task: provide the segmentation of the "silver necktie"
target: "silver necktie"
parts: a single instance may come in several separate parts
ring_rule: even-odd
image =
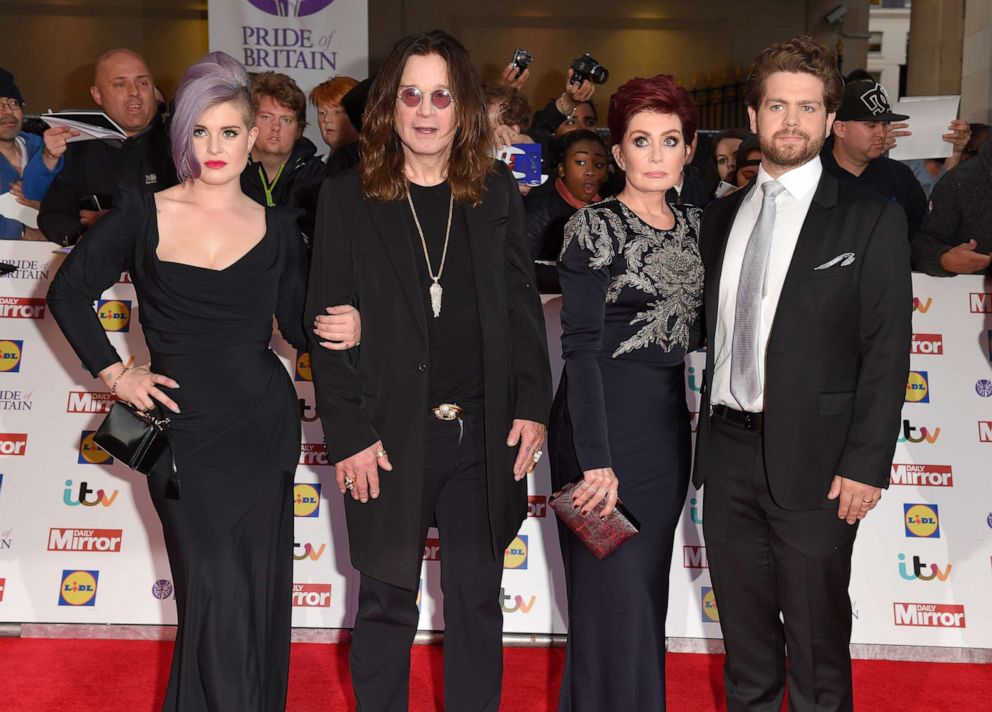
[[[769,180],[762,184],[763,196],[760,211],[746,248],[741,269],[737,295],[733,333],[730,390],[737,402],[746,409],[763,390],[759,370],[759,342],[762,300],[766,292],[766,278],[776,212],[776,196],[784,190],[784,186],[775,180]]]

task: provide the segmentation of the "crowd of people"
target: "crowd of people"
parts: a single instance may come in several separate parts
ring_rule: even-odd
[[[728,710],[779,709],[787,687],[791,710],[852,710],[848,582],[857,524],[876,506],[888,481],[909,363],[912,266],[932,274],[981,273],[989,266],[992,162],[988,128],[955,121],[948,130],[953,157],[919,169],[942,174],[927,197],[913,169],[883,155],[906,129],[874,79],[841,78],[833,54],[804,37],[773,45],[756,58],[747,83],[748,130],[733,127],[701,140],[698,108],[669,75],[629,79],[609,99],[603,132],[591,80],[568,78],[561,94],[535,113],[520,90],[530,72],[509,65],[496,85],[485,86],[458,40],[437,30],[400,39],[374,79],[331,78],[310,91],[328,156],[303,136],[308,97],[290,77],[271,71],[252,76],[224,53],[211,53],[186,71],[171,111],[156,100],[153,74],[132,50],[111,50],[97,60],[91,97],[128,136],[123,142],[72,141],[69,129],[23,131],[23,98],[10,73],[0,69],[0,189],[39,209],[38,231],[5,218],[0,236],[74,245],[51,284],[50,310],[87,369],[120,401],[169,411],[173,463],[159,462],[149,480],[175,580],[179,628],[164,710],[283,710],[289,666],[293,480],[301,436],[292,382],[268,347],[274,315],[287,341],[311,352],[318,409],[346,512],[352,562],[361,575],[349,663],[358,710],[406,710],[423,542],[431,525],[439,531],[445,623],[446,709],[497,712],[502,678],[500,586],[503,553],[526,516],[526,480],[548,447],[555,487],[577,482],[571,505],[585,517],[611,518],[621,501],[640,525],[639,535],[601,560],[566,526],[559,526],[570,624],[559,712],[665,709],[665,627],[673,539],[690,479],[705,492],[707,550],[725,643]],[[111,345],[91,305],[126,269],[131,270],[152,362],[134,367]],[[562,294],[563,375],[554,398],[539,291]],[[540,144],[545,183],[523,186],[496,156],[504,145]],[[684,357],[705,344],[707,352],[695,457],[685,396]]]

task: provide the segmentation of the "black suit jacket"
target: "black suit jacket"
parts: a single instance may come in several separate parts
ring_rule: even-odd
[[[395,470],[380,473],[380,497],[363,505],[345,496],[352,562],[363,574],[410,590],[417,585],[424,542],[420,539],[425,417],[428,411],[429,353],[423,297],[415,260],[423,257],[414,252],[404,200],[376,203],[364,198],[356,172],[351,170],[326,178],[319,199],[307,308],[308,323],[329,304],[356,304],[362,316],[362,345],[346,352],[329,351],[310,341],[317,404],[331,461],[339,462],[381,439]],[[466,217],[482,332],[489,511],[493,557],[501,558],[526,515],[526,481],[514,482],[511,468],[516,451],[505,444],[514,417],[546,423],[551,401],[551,380],[543,313],[526,244],[523,207],[515,180],[501,162],[487,178],[485,196],[478,207],[458,205]]]
[[[785,280],[767,345],[764,391],[764,453],[770,489],[775,502],[783,508],[798,510],[837,506],[825,498],[835,474],[881,488],[888,485],[908,373],[911,336],[912,291],[905,217],[901,207],[840,181],[824,171],[806,217]],[[726,241],[748,187],[710,204],[704,214],[701,229],[701,251],[706,271],[704,303],[707,343],[713,345]],[[693,481],[698,489],[709,475],[710,422],[707,416],[712,382],[714,349],[707,350]],[[818,267],[847,252],[855,257],[848,266]]]

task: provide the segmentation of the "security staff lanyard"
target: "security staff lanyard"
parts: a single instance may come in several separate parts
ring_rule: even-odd
[[[272,192],[278,181],[285,166],[285,163],[281,165],[274,178],[271,183],[268,183],[263,165],[259,162],[258,167],[262,187],[265,194],[266,202],[266,207],[277,207],[273,197]]]

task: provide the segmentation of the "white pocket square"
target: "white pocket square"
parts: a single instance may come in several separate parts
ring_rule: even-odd
[[[815,270],[825,270],[838,265],[842,267],[848,266],[854,263],[856,254],[848,252],[849,253],[843,253],[816,267]]]

